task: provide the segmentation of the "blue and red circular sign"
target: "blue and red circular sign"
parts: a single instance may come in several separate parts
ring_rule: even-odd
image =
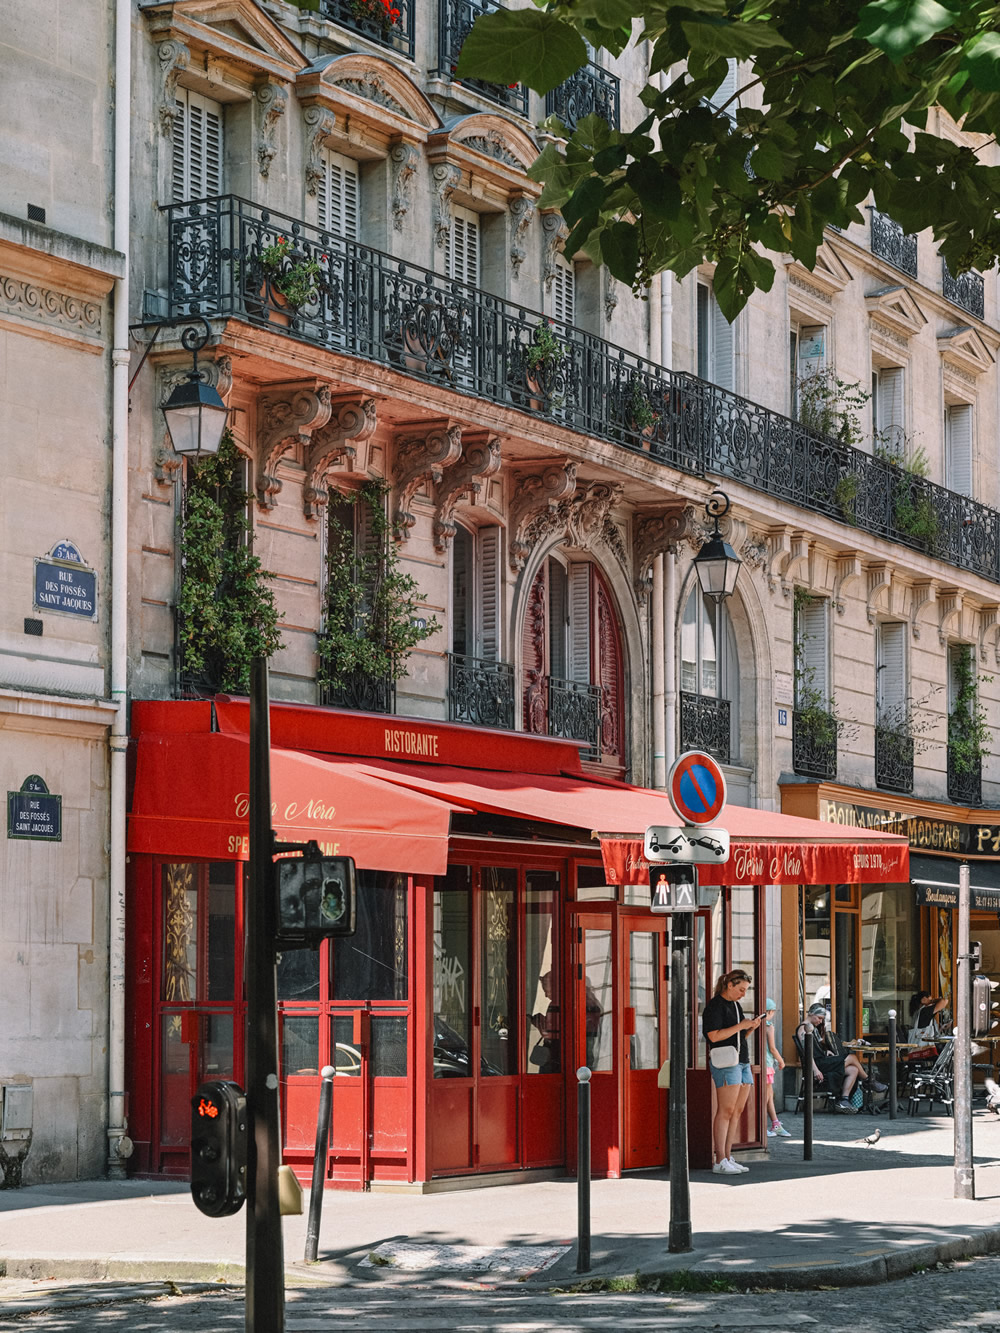
[[[690,824],[708,824],[718,816],[726,802],[726,784],[724,775],[717,761],[709,755],[698,752],[686,752],[675,761],[668,776],[667,789],[672,804],[681,819]]]

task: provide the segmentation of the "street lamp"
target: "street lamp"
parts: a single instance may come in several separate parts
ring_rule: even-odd
[[[714,530],[702,547],[693,562],[703,593],[719,605],[734,592],[741,561],[719,530],[719,518],[726,514],[731,506],[726,492],[719,490],[712,493],[705,504],[706,514],[714,520]]]
[[[203,335],[194,326],[185,329],[180,342],[193,356],[192,370],[185,381],[175,386],[162,408],[172,446],[178,454],[195,457],[217,454],[226,424],[228,409],[216,389],[200,379],[196,354],[208,341],[211,331],[207,320],[202,320],[205,326]]]

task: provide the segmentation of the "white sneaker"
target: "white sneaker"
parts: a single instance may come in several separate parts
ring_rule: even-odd
[[[718,1174],[741,1174],[741,1169],[729,1159],[725,1159],[714,1164],[712,1168],[713,1173]]]
[[[751,1169],[731,1157],[727,1159],[731,1168],[740,1173],[747,1173]]]
[[[778,1131],[770,1128],[768,1128],[766,1132],[768,1137],[778,1137]]]

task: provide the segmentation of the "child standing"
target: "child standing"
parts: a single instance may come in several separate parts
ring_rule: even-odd
[[[777,1116],[774,1099],[774,1087],[775,1069],[784,1070],[785,1063],[775,1043],[773,1015],[776,1010],[775,1002],[768,997],[765,1002],[766,1018],[765,1032],[766,1036],[765,1056],[766,1060],[766,1101],[767,1137],[791,1137],[790,1133],[783,1126]]]

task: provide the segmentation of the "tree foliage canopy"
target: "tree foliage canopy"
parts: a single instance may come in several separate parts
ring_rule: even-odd
[[[639,288],[662,269],[682,276],[704,261],[715,262],[715,292],[725,314],[732,319],[755,289],[769,290],[775,270],[765,251],[788,254],[811,268],[827,223],[842,228],[863,220],[861,208],[869,199],[910,233],[930,228],[952,272],[991,267],[1000,253],[1000,171],[992,144],[1000,126],[1000,4],[977,0],[693,0],[535,0],[536,9],[499,10],[479,17],[464,45],[456,74],[549,92],[587,63],[587,43],[618,56],[632,40],[649,43],[649,80],[641,94],[646,117],[628,131],[615,131],[599,116],[584,117],[562,147],[547,145],[530,171],[544,186],[540,206],[559,208],[571,230],[566,252],[584,251],[623,281]],[[971,147],[938,133],[939,108],[976,139]],[[737,93],[723,104],[715,97],[732,59],[740,61]]]

